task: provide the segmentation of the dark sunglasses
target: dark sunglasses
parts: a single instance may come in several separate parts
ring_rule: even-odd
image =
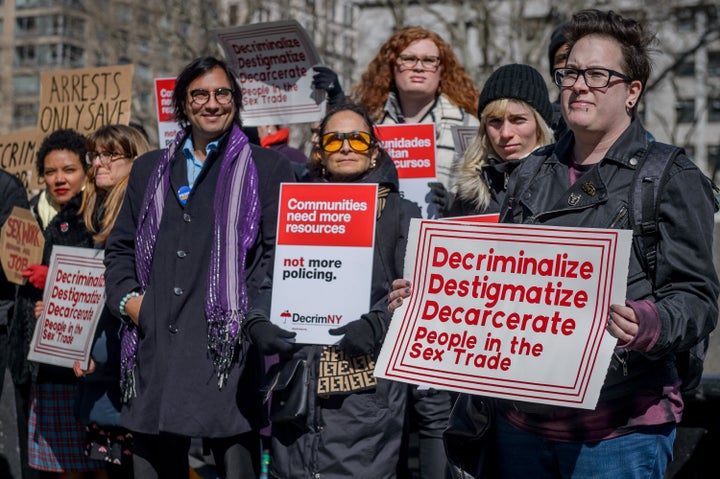
[[[369,133],[362,131],[343,132],[329,132],[322,135],[320,145],[323,150],[327,153],[333,153],[339,151],[342,147],[344,141],[347,140],[349,145],[352,150],[358,153],[366,153],[372,147],[372,140]]]

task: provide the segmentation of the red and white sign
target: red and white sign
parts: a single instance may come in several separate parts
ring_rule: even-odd
[[[97,323],[105,303],[104,256],[103,250],[61,246],[54,246],[43,296],[44,308],[43,313],[37,321],[28,356],[29,360],[72,368],[74,361],[80,361],[82,368],[87,369]]]
[[[312,89],[313,66],[320,64],[320,58],[310,37],[296,20],[288,20],[231,27],[213,31],[231,65],[235,71],[242,90],[243,109],[241,113],[243,125],[251,126],[296,123],[319,121],[325,114],[325,91]]]
[[[175,78],[159,78],[155,80],[155,90],[158,121],[158,137],[161,148],[167,148],[174,140],[181,128],[174,118],[174,109],[172,100],[175,84]]]
[[[632,232],[628,230],[608,230],[444,221],[413,220],[410,229],[404,276],[413,280],[413,294],[396,312],[376,365],[375,376],[460,392],[524,401],[589,409],[595,408],[616,341],[606,330],[610,304],[624,304]]]
[[[281,185],[272,295],[271,320],[283,328],[297,333],[296,342],[312,344],[335,344],[340,337],[327,334],[328,329],[340,327],[356,319],[369,310],[373,257],[377,188],[376,184],[319,184],[285,183]]]
[[[400,190],[405,198],[415,202],[421,209],[424,218],[433,218],[437,216],[437,212],[434,206],[429,201],[429,190],[428,183],[436,180],[435,124],[430,123],[416,124],[376,125],[376,135],[383,148],[394,162],[398,173]]]

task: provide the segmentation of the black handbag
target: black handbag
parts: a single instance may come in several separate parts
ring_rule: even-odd
[[[309,374],[308,362],[304,359],[292,359],[292,360],[274,364],[269,369],[267,375],[268,381],[260,388],[264,403],[271,399],[270,414],[270,419],[273,424],[292,424],[305,427],[308,414]]]

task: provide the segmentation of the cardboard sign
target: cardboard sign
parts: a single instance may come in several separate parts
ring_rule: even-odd
[[[324,90],[313,90],[312,85],[313,66],[320,63],[320,58],[308,34],[296,20],[287,20],[227,28],[212,31],[222,47],[229,62],[235,71],[242,90],[243,109],[241,113],[243,125],[250,126],[312,122],[321,120],[325,113]]]
[[[27,359],[39,362],[69,367],[73,366],[74,361],[80,361],[82,368],[87,370],[96,326],[105,303],[104,252],[98,249],[55,246],[52,252],[47,280],[43,295],[44,309],[42,315],[37,321]]]
[[[10,282],[21,285],[25,284],[26,280],[21,273],[31,264],[41,264],[45,240],[41,228],[30,210],[15,206],[0,231],[0,261],[6,277]]]
[[[38,176],[36,170],[36,151],[42,139],[42,134],[34,129],[27,129],[4,135],[0,135],[0,168],[14,175],[20,179],[27,191],[44,189],[44,179]]]
[[[312,344],[335,344],[340,337],[328,334],[327,329],[340,327],[358,318],[369,310],[372,274],[377,190],[376,184],[314,184],[289,183],[281,185],[272,295],[271,320],[283,328],[297,333],[296,342]]]
[[[395,313],[376,365],[375,376],[472,394],[563,406],[591,409],[595,408],[616,341],[606,330],[610,304],[624,304],[632,234],[631,230],[608,230],[444,221],[412,220],[408,244],[404,277],[413,279],[413,293]]]
[[[172,99],[176,78],[160,78],[155,80],[155,90],[158,121],[158,137],[161,148],[167,148],[174,140],[177,134],[181,129],[180,125],[174,119],[174,109]]]
[[[453,125],[451,127],[451,133],[456,154],[457,155],[462,158],[469,145],[478,133],[478,127],[469,127]]]
[[[38,127],[42,137],[58,129],[71,128],[84,135],[88,134],[105,125],[112,124],[129,124],[131,112],[133,65],[118,65],[105,67],[41,72],[41,90],[38,121]]]
[[[435,124],[430,123],[417,124],[376,125],[376,134],[382,146],[392,159],[397,169],[399,180],[399,187],[403,197],[418,204],[424,218],[437,218],[436,206],[429,202],[429,191],[428,183],[436,180]]]

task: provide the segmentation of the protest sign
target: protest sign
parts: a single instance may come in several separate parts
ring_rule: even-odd
[[[456,154],[460,158],[462,158],[469,145],[477,134],[479,129],[476,127],[472,127],[453,125],[450,127]]]
[[[181,129],[179,124],[174,119],[174,109],[172,101],[176,78],[160,78],[155,80],[155,90],[158,121],[158,137],[161,148],[167,148],[174,140],[177,134]]]
[[[0,135],[0,168],[14,175],[20,179],[27,191],[44,189],[44,180],[37,174],[36,167],[36,151],[42,138],[40,132],[33,128],[18,131],[10,134]]]
[[[74,361],[80,361],[82,368],[87,370],[93,340],[97,323],[105,303],[105,283],[104,279],[103,250],[61,246],[54,246],[51,256],[49,270],[43,295],[44,309],[36,324],[28,356],[29,360],[72,368]]]
[[[373,257],[377,188],[376,184],[298,184],[281,184],[272,296],[271,320],[283,328],[297,333],[296,342],[312,344],[335,344],[339,338],[328,334],[327,329],[340,327],[356,319],[369,310]]]
[[[243,125],[252,126],[297,123],[319,121],[325,114],[324,91],[312,89],[313,66],[320,63],[320,58],[308,34],[296,20],[287,20],[226,28],[213,31],[238,79],[242,92],[243,109],[241,113]]]
[[[70,128],[86,135],[107,124],[129,124],[131,112],[133,65],[119,65],[104,67],[41,72],[41,89],[38,122],[38,128],[42,137],[58,129]]]
[[[434,204],[429,202],[429,191],[428,183],[436,180],[435,127],[433,123],[415,124],[379,125],[375,127],[377,137],[383,148],[389,155],[396,167],[399,179],[399,187],[403,197],[418,204],[424,218],[437,218],[437,210]]]
[[[5,275],[9,282],[21,285],[25,284],[26,280],[21,273],[31,264],[39,264],[42,260],[43,247],[45,242],[43,234],[37,221],[30,210],[15,206],[0,231],[0,261]]]
[[[413,220],[410,229],[404,276],[413,280],[413,293],[395,313],[376,365],[375,376],[466,393],[547,404],[590,409],[595,408],[616,341],[606,330],[609,305],[624,303],[632,234],[631,230],[610,230],[448,221]]]

